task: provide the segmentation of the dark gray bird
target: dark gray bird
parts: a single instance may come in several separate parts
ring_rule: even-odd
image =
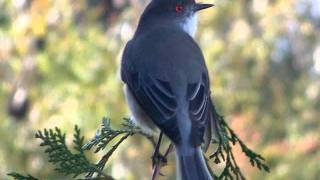
[[[206,150],[211,139],[217,131],[216,120],[212,114],[213,104],[210,97],[209,80],[207,68],[201,50],[193,38],[197,28],[197,18],[196,13],[200,10],[214,6],[210,4],[201,4],[197,3],[193,0],[152,0],[143,13],[141,17],[136,31],[133,38],[127,44],[123,54],[121,68],[121,77],[126,86],[124,88],[127,101],[135,120],[144,128],[151,131],[159,129],[171,140],[176,149],[177,168],[178,178],[185,180],[205,180],[212,179],[205,163],[201,146],[204,142],[204,149]]]

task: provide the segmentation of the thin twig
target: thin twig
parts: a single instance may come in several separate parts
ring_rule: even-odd
[[[100,169],[104,169],[105,164],[113,153],[117,148],[125,139],[131,135],[132,134],[128,133],[125,135],[113,146],[112,147],[101,159],[98,164],[98,166]]]
[[[101,177],[101,175],[105,177],[110,177],[102,172],[102,171],[104,168],[106,163],[109,159],[110,157],[113,153],[118,147],[121,143],[131,135],[133,135],[133,133],[128,133],[126,134],[114,145],[112,147],[101,159],[98,163],[97,166],[99,168],[96,168],[101,170],[99,171],[98,172],[98,176],[96,177]],[[90,172],[86,177],[88,178],[92,177],[94,172]]]
[[[98,177],[102,176],[107,179],[114,179],[112,177],[106,174],[100,169],[95,166],[91,166],[94,170],[97,174],[98,172]],[[93,178],[89,176],[90,177],[86,177],[86,179],[95,179]],[[97,178],[96,176],[95,178]],[[93,173],[92,174],[93,176]]]
[[[165,162],[159,161],[160,162],[156,164],[153,170],[152,179],[152,180],[156,180],[157,177],[160,173],[161,168],[167,164],[163,163]],[[173,144],[171,142],[170,144],[166,151],[164,155],[164,158],[167,158],[170,153],[173,152],[174,148]]]

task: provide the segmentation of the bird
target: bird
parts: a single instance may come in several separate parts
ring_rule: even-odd
[[[186,180],[209,180],[213,179],[206,164],[203,153],[208,147],[212,138],[216,136],[218,128],[217,120],[212,110],[214,106],[211,96],[209,76],[203,53],[194,38],[197,28],[197,13],[201,10],[214,6],[213,4],[197,3],[193,0],[152,0],[145,8],[139,20],[137,28],[131,40],[128,41],[123,51],[120,70],[121,75],[121,79],[124,83],[124,92],[127,103],[135,121],[139,126],[147,132],[160,132],[160,141],[163,134],[167,136],[173,144],[176,150],[176,159],[177,179]]]

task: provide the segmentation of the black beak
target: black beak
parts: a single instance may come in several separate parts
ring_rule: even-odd
[[[195,12],[205,9],[209,8],[215,5],[211,4],[206,4],[198,3],[194,5],[194,10]]]

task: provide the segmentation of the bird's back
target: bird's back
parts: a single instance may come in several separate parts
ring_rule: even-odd
[[[195,41],[185,32],[176,28],[168,28],[159,26],[150,29],[149,31],[137,35],[128,43],[123,56],[122,68],[126,68],[133,73],[138,70],[140,73],[151,74],[162,80],[171,81],[175,83],[182,81],[186,83],[190,83],[198,81],[202,73],[207,73],[207,72],[202,53]],[[142,67],[148,67],[146,68],[140,68]]]

